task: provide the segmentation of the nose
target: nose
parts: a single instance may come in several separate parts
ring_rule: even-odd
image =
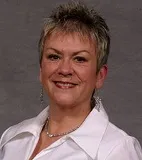
[[[65,59],[61,61],[58,69],[58,74],[64,76],[72,76],[73,72],[72,65],[70,61],[70,60]]]

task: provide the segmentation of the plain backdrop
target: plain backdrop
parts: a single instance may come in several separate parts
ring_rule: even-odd
[[[43,21],[48,15],[52,9],[60,3],[68,2],[65,0],[9,0],[0,0],[0,136],[4,130],[10,126],[22,121],[22,120],[36,116],[48,103],[48,98],[45,97],[44,107],[40,107],[39,94],[40,96],[39,70],[37,46],[41,29],[43,25]],[[111,48],[109,60],[109,72],[107,79],[103,88],[99,94],[103,101],[111,122],[124,130],[131,135],[137,137],[142,145],[142,0],[86,0],[85,2],[90,6],[94,6],[106,20],[110,28],[111,34]]]

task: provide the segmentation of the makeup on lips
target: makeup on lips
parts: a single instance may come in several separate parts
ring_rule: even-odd
[[[69,82],[59,81],[54,81],[55,85],[59,88],[63,89],[67,89],[74,88],[77,84]]]

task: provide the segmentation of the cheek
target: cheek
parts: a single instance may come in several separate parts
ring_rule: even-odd
[[[49,63],[42,63],[42,65],[40,69],[40,80],[41,82],[46,81],[49,77],[50,79],[50,77],[55,71],[55,66]]]
[[[83,67],[79,69],[78,70],[78,75],[82,82],[87,82],[88,84],[93,82],[93,84],[96,78],[96,73],[95,75],[96,71],[93,67]]]

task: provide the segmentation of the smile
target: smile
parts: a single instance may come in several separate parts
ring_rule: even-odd
[[[75,87],[77,84],[72,83],[68,82],[54,81],[56,82],[54,82],[57,87],[63,89],[67,89]]]

